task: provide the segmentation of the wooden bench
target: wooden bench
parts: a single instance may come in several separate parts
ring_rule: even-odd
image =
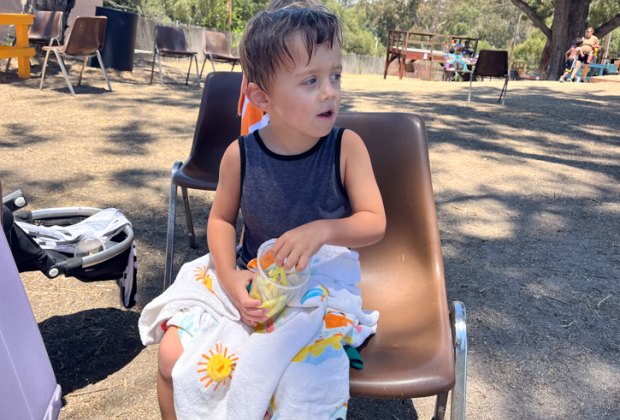
[[[9,58],[14,57],[18,59],[18,78],[26,79],[30,77],[30,57],[34,56],[35,52],[34,48],[29,48],[28,33],[28,27],[34,22],[34,16],[29,14],[0,13],[0,25],[15,25],[16,42],[14,46],[0,46],[0,58]]]

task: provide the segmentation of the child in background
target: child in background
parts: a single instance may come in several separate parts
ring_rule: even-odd
[[[247,86],[247,78],[243,75],[238,106],[238,114],[241,118],[241,135],[246,135],[255,130],[266,126],[269,122],[269,116],[263,112],[249,101],[245,94]],[[298,7],[311,7],[320,5],[319,0],[270,0],[265,10],[276,10],[291,5]]]
[[[582,81],[586,82],[589,70],[589,66],[593,60],[600,47],[599,40],[594,34],[594,27],[588,27],[585,32],[582,42],[581,51],[577,58],[574,68],[571,74],[571,80],[574,82],[578,82]],[[577,74],[582,67],[581,77],[577,77]]]
[[[266,309],[260,307],[261,301],[250,298],[246,288],[256,275],[246,268],[247,263],[256,256],[259,245],[271,238],[277,238],[273,248],[276,264],[287,269],[303,270],[311,257],[325,244],[358,248],[378,242],[384,235],[386,224],[384,209],[367,150],[361,138],[352,131],[334,127],[340,103],[341,51],[342,27],[337,17],[322,7],[287,7],[279,10],[261,12],[248,23],[240,47],[241,64],[248,81],[245,93],[251,103],[271,118],[268,125],[232,143],[225,152],[221,164],[219,181],[208,224],[209,247],[219,281],[238,310],[243,323],[254,326],[266,320]],[[168,325],[159,346],[158,398],[163,419],[175,418],[171,371],[184,350],[177,327]],[[242,250],[236,251],[236,224],[240,209],[244,218],[245,232]]]
[[[559,80],[561,82],[565,82],[567,77],[570,76],[572,70],[573,70],[575,62],[580,54],[582,54],[581,47],[583,43],[582,38],[577,38],[574,43],[565,53],[565,69],[562,75]]]

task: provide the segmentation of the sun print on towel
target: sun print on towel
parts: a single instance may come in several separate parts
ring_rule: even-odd
[[[212,276],[208,272],[208,268],[205,266],[201,266],[194,269],[194,276],[195,280],[199,282],[205,286],[212,294],[216,294],[213,288],[213,280]]]
[[[200,381],[204,383],[205,388],[209,388],[211,385],[216,384],[212,391],[216,391],[221,384],[225,387],[228,379],[232,379],[232,374],[235,370],[238,357],[219,342],[214,348],[209,349],[208,354],[203,354],[199,363],[197,372],[204,375],[200,377]]]

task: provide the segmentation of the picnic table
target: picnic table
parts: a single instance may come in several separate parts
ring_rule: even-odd
[[[0,25],[15,25],[16,42],[14,46],[0,46],[0,58],[7,58],[16,57],[18,60],[18,78],[26,79],[30,77],[30,57],[34,56],[35,52],[34,48],[29,48],[28,29],[34,20],[34,15],[28,14],[4,13],[0,13]]]
[[[431,80],[438,71],[445,80],[444,69],[446,64],[446,60],[451,48],[455,49],[455,53],[462,54],[467,53],[468,59],[475,57],[478,45],[478,39],[459,35],[449,35],[425,32],[390,30],[388,34],[386,49],[386,58],[384,70],[384,80],[387,76],[388,68],[393,61],[398,60],[398,73],[401,80],[406,72],[416,72],[423,78]],[[416,67],[420,68],[419,72]]]

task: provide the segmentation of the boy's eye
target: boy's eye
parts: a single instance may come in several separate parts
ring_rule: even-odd
[[[336,73],[332,75],[332,80],[336,81],[340,81],[341,79],[341,73]]]
[[[304,80],[303,84],[306,85],[312,85],[316,83],[317,82],[317,78],[315,77],[309,77],[308,79]]]

